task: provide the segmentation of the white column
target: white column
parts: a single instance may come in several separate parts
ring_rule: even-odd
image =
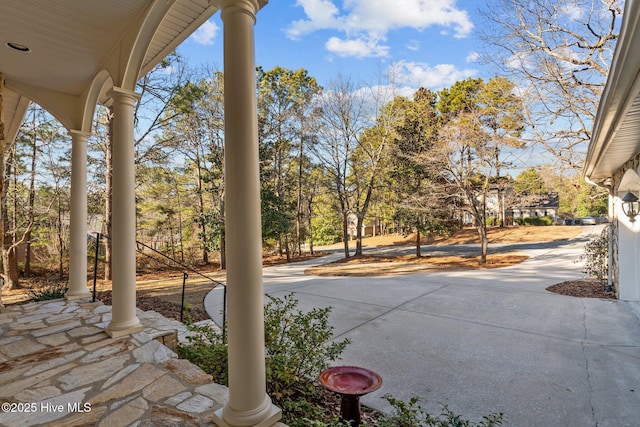
[[[71,130],[70,134],[72,138],[71,171],[70,216],[70,246],[69,289],[65,296],[67,300],[89,297],[91,294],[87,287],[87,162],[86,145],[89,134],[81,131]]]
[[[640,301],[640,264],[638,260],[640,256],[640,217],[636,217],[635,222],[631,222],[627,216],[622,212],[621,203],[618,198],[618,204],[616,212],[618,212],[618,247],[619,299],[627,301]]]
[[[113,186],[112,243],[113,250],[112,265],[112,319],[106,330],[110,336],[115,337],[130,334],[141,330],[142,326],[136,314],[136,253],[135,249],[136,233],[135,181],[134,140],[134,106],[139,97],[135,92],[115,87],[107,94],[112,98],[114,110],[113,129]]]
[[[228,302],[229,400],[221,410],[217,411],[214,420],[219,426],[270,426],[281,418],[281,411],[272,404],[266,392],[265,367],[262,268],[261,210],[260,195],[254,44],[255,15],[259,8],[257,0],[221,0],[220,5],[224,25],[225,147],[226,221],[226,238]]]

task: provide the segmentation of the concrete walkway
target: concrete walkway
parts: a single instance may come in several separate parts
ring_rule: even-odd
[[[338,278],[305,276],[304,269],[311,265],[326,262],[327,258],[298,264],[264,268],[265,293],[280,297],[294,291],[302,310],[332,306],[331,319],[337,338],[348,338],[352,341],[340,363],[367,367],[379,373],[385,381],[380,390],[362,399],[363,403],[381,410],[391,409],[382,396],[387,393],[401,399],[420,396],[424,409],[433,414],[439,414],[443,404],[467,418],[475,419],[492,412],[504,412],[509,426],[577,426],[640,426],[640,320],[636,305],[625,302],[570,297],[549,293],[545,288],[558,282],[581,278],[581,264],[576,263],[589,236],[584,235],[567,243],[519,246],[531,258],[520,265],[502,269],[460,272],[424,273],[391,277],[364,277]],[[204,302],[210,313],[219,313],[220,299],[214,290]],[[587,230],[595,234],[600,227]],[[341,258],[340,253],[328,257]]]

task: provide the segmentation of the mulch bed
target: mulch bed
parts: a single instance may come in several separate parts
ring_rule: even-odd
[[[594,280],[575,280],[573,281],[567,281],[556,284],[546,288],[546,290],[554,293],[564,295],[576,297],[587,298],[616,299],[614,292],[606,292],[606,285],[603,285],[600,281]]]
[[[180,321],[180,304],[173,303],[160,298],[144,294],[143,292],[138,292],[137,295],[136,306],[144,311],[155,311],[161,314],[165,317]],[[185,317],[182,321],[186,321],[187,312],[190,319],[194,322],[210,319],[204,310],[196,307],[192,307],[185,311]],[[112,305],[111,291],[102,291],[97,293],[97,297],[104,305]]]
[[[489,254],[485,264],[480,264],[480,256],[432,256],[426,255],[419,258],[413,255],[403,256],[359,255],[337,260],[332,262],[311,267],[305,270],[305,274],[321,276],[354,276],[358,277],[371,276],[381,276],[398,275],[431,271],[456,271],[490,269],[508,267],[522,262],[528,258],[527,256],[509,253],[504,254]]]

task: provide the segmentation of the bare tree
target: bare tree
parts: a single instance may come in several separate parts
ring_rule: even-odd
[[[318,118],[318,143],[313,147],[313,151],[324,167],[328,182],[337,199],[342,219],[342,227],[345,257],[349,258],[349,217],[352,212],[352,191],[347,178],[350,172],[350,163],[358,145],[358,139],[364,128],[364,99],[351,80],[343,76],[339,75],[335,80],[331,81],[321,97],[320,104],[321,111]]]
[[[105,219],[105,231],[108,237],[105,244],[104,280],[112,280],[112,247],[110,237],[112,233],[113,192],[113,123],[114,113],[113,106],[109,106],[106,111],[107,129],[105,137]],[[100,245],[99,240],[95,244]]]
[[[167,114],[174,116],[171,125],[166,128],[163,134],[165,140],[172,141],[175,148],[186,160],[186,167],[193,172],[194,188],[197,199],[193,221],[199,228],[198,236],[201,241],[202,263],[209,264],[209,253],[214,250],[220,250],[220,264],[222,269],[226,268],[225,253],[224,218],[224,198],[225,188],[223,172],[224,144],[223,137],[223,75],[219,71],[203,69],[200,77],[196,80],[187,82],[178,89],[167,110]]]
[[[36,110],[34,107],[32,114],[31,156],[31,166],[29,176],[29,197],[27,213],[29,223],[33,225],[35,214],[35,190],[36,171],[38,152],[38,141],[36,135]],[[29,227],[25,236],[26,243],[25,252],[24,276],[31,276],[31,260],[32,256],[31,237],[31,227]]]
[[[357,147],[353,155],[350,159],[350,167],[349,182],[353,190],[353,212],[356,217],[356,246],[355,255],[362,255],[362,244],[364,221],[368,213],[370,205],[386,174],[384,170],[385,166],[388,162],[389,147],[395,136],[396,127],[400,120],[402,113],[399,103],[394,100],[396,91],[394,84],[386,85],[378,84],[370,89],[369,99],[373,104],[374,109],[371,116],[375,118],[375,123],[356,136]]]
[[[2,278],[5,286],[8,290],[19,287],[19,278],[16,253],[17,246],[25,239],[23,234],[23,238],[18,240],[16,234],[18,230],[12,227],[15,221],[11,221],[11,212],[8,195],[10,187],[15,151],[15,144],[11,144],[6,151],[3,149],[2,153],[3,172],[0,176],[2,183],[0,190],[0,214],[2,226],[0,232],[2,235],[2,263],[3,269]]]
[[[542,147],[556,158],[560,165],[575,170],[581,168],[591,134],[592,124],[606,79],[618,33],[623,0],[489,0],[486,9],[481,11],[489,24],[482,28],[481,37],[489,46],[485,56],[487,60],[497,65],[504,74],[519,87],[521,97],[525,100],[525,114],[529,131],[524,135],[529,141]]]
[[[486,83],[481,79],[469,79],[457,82],[449,89],[442,90],[439,94],[438,108],[444,120],[442,135],[443,145],[447,151],[443,168],[446,178],[458,192],[463,204],[471,215],[481,242],[481,265],[486,263],[488,243],[487,230],[486,202],[490,189],[501,181],[500,170],[504,165],[499,154],[508,147],[518,148],[521,144],[513,144],[511,140],[520,134],[521,127],[520,100],[512,94],[513,87],[507,79],[495,78]]]
[[[4,99],[4,75],[0,72],[0,181],[4,171],[4,157],[5,135],[4,110],[4,107],[3,103]],[[0,284],[0,313],[4,308],[2,301],[2,289],[5,284]],[[0,199],[4,191],[4,184],[0,188]],[[3,244],[3,236],[0,241],[0,244]],[[4,212],[0,212],[1,215]]]

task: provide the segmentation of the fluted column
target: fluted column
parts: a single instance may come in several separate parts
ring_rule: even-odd
[[[222,426],[270,426],[280,419],[282,412],[272,404],[266,392],[264,337],[264,312],[263,301],[261,216],[254,44],[255,15],[260,6],[256,0],[221,0],[219,4],[224,25],[224,56],[225,158],[226,212],[225,216],[226,236],[228,303],[229,401],[216,415],[215,422]]]
[[[113,123],[113,184],[112,243],[113,250],[112,263],[112,319],[105,332],[113,337],[122,336],[141,330],[142,326],[136,314],[136,217],[135,194],[134,127],[134,106],[139,97],[138,93],[115,87],[107,94],[112,98],[114,114]]]
[[[66,299],[76,299],[88,297],[91,295],[87,287],[87,154],[86,147],[89,133],[73,130],[69,132],[72,138],[71,173],[70,218],[69,289],[65,296]]]

